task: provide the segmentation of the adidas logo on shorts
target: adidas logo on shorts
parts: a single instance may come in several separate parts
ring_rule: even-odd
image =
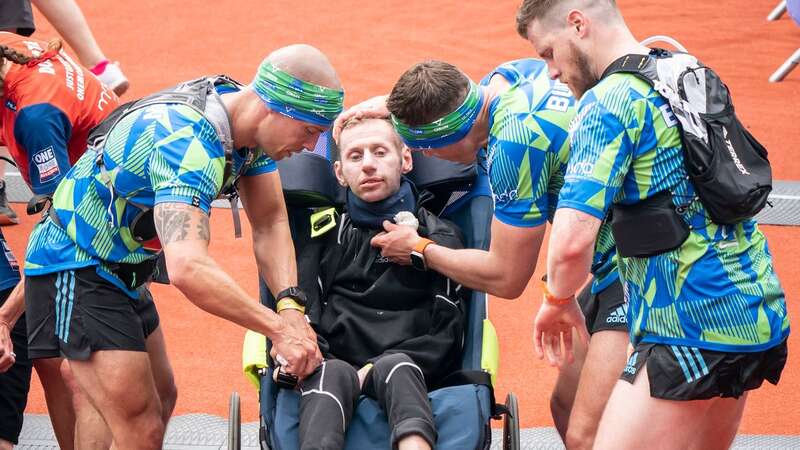
[[[619,306],[613,311],[608,315],[606,322],[610,324],[610,323],[614,323],[627,324],[627,308],[628,308],[627,304],[622,304],[624,305]]]
[[[637,370],[636,368],[636,364],[638,357],[638,352],[634,352],[630,357],[625,367],[623,372],[631,375],[635,375]]]

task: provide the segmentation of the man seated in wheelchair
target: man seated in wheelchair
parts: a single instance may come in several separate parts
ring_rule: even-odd
[[[382,221],[416,217],[420,235],[445,246],[459,248],[463,246],[460,232],[454,224],[443,220],[419,206],[415,188],[403,175],[412,169],[412,154],[403,144],[388,121],[380,119],[354,120],[346,124],[339,140],[340,158],[334,164],[337,179],[346,189],[346,209],[337,227],[326,234],[319,262],[314,269],[299,267],[301,279],[315,281],[304,285],[308,295],[307,312],[326,361],[301,384],[299,437],[301,449],[341,449],[346,431],[360,394],[374,398],[386,413],[391,431],[391,446],[396,449],[431,449],[436,442],[437,434],[427,392],[438,386],[443,378],[459,368],[464,330],[464,316],[456,285],[440,274],[424,270],[424,262],[418,267],[396,265],[370,245],[370,239],[383,230]]]

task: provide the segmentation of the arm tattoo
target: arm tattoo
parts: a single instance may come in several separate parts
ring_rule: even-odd
[[[210,239],[210,230],[209,217],[204,214],[201,219],[197,226],[198,235],[199,239],[209,241]]]
[[[189,205],[179,204],[160,204],[155,207],[154,218],[156,229],[163,246],[177,241],[188,240],[203,240],[208,241],[210,237],[209,219],[207,215],[197,208]]]

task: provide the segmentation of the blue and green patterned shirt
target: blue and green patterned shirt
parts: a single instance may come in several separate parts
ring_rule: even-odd
[[[667,101],[643,81],[630,74],[615,74],[607,77],[582,97],[571,133],[572,151],[558,207],[576,209],[603,220],[613,204],[633,204],[666,190],[672,191],[675,204],[688,207],[683,217],[692,228],[689,237],[678,249],[648,258],[619,258],[619,268],[629,303],[628,321],[632,343],[644,342],[683,345],[718,351],[760,351],[779,344],[789,334],[789,323],[783,291],[775,273],[765,237],[753,219],[731,226],[713,224],[698,200],[685,170],[678,123]]]
[[[549,78],[547,66],[543,61],[535,59],[521,59],[500,65],[484,78],[481,84],[486,86],[493,75],[499,74],[511,84],[510,89],[491,102],[488,148],[489,175],[495,206],[495,217],[502,222],[517,227],[535,227],[552,220],[570,154],[568,130],[575,113],[575,99],[565,84]],[[616,268],[616,250],[609,226],[604,225],[598,238],[592,269],[594,277],[592,289],[596,294],[618,279]]]
[[[124,284],[114,276],[106,263],[139,263],[157,256],[133,240],[129,227],[141,210],[130,203],[150,208],[159,203],[181,203],[193,205],[208,213],[212,202],[219,194],[222,186],[225,160],[223,147],[212,124],[203,116],[188,106],[175,104],[156,104],[134,111],[123,118],[108,134],[103,154],[103,160],[112,181],[113,193],[105,184],[93,150],[87,151],[76,163],[54,193],[53,206],[62,227],[48,218],[35,227],[29,242],[25,264],[25,275],[33,276],[98,265],[98,274],[136,298],[138,294],[125,288]],[[246,161],[246,152],[234,152],[233,172],[252,177],[277,170],[274,161],[262,153],[251,161]],[[224,85],[217,88],[223,94],[232,90],[231,86]]]

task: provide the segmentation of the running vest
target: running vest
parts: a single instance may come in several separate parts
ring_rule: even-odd
[[[626,55],[614,61],[604,73],[603,78],[615,73],[630,73],[647,82],[668,101],[680,128],[684,152],[685,166],[700,200],[714,223],[733,225],[753,217],[765,206],[772,187],[771,169],[766,150],[748,131],[737,118],[728,88],[716,73],[687,53],[674,53],[661,49],[653,49],[649,55]]]
[[[667,100],[680,131],[685,167],[699,200],[713,222],[725,225],[733,225],[751,218],[765,206],[772,187],[771,169],[765,149],[747,130],[736,117],[728,88],[713,70],[699,62],[694,56],[684,53],[674,53],[661,49],[653,49],[649,55],[626,55],[613,62],[606,70],[601,79],[616,73],[629,73],[645,81]],[[689,227],[682,218],[686,206],[675,206],[670,192],[664,191],[633,205],[615,205],[612,214],[612,229],[620,255],[627,257],[648,257],[669,251],[681,246],[689,234]]]
[[[242,85],[223,75],[200,78],[182,83],[174,87],[122,105],[113,111],[109,116],[90,132],[88,139],[88,148],[96,153],[96,163],[100,169],[101,179],[111,193],[113,199],[115,192],[110,174],[106,169],[104,159],[105,140],[111,131],[123,118],[137,110],[157,104],[176,104],[188,106],[200,114],[212,124],[224,149],[225,163],[222,186],[219,197],[230,200],[236,238],[241,237],[241,224],[238,212],[238,195],[236,189],[239,173],[233,174],[233,155],[234,151],[230,120],[221,99],[215,88],[221,84]],[[134,202],[123,195],[123,200],[141,211],[133,220],[130,228],[134,239],[146,248],[155,252],[160,251],[161,245],[156,232],[152,208]],[[250,150],[244,167],[253,160],[254,153]]]

